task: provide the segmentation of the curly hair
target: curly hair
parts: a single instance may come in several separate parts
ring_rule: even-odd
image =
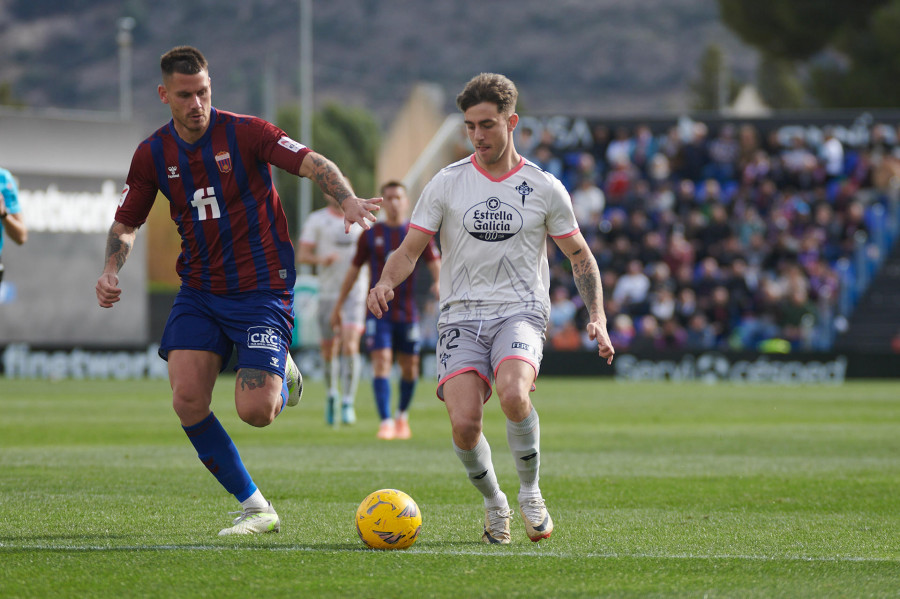
[[[463,112],[476,105],[483,102],[489,102],[495,104],[501,114],[510,114],[515,111],[518,94],[516,86],[510,79],[503,75],[494,73],[481,73],[470,80],[456,99],[457,106]]]

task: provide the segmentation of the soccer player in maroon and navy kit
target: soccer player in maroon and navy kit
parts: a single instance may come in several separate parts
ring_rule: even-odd
[[[258,428],[270,424],[285,406],[299,402],[303,380],[288,351],[293,325],[294,253],[282,204],[272,182],[270,164],[314,181],[343,208],[346,232],[355,221],[367,230],[381,199],[357,199],[335,163],[290,138],[284,131],[259,118],[216,110],[211,104],[211,86],[206,59],[197,49],[181,45],[161,57],[162,83],[158,87],[159,99],[170,107],[172,120],[138,145],[107,241],[105,268],[95,287],[100,307],[111,308],[121,297],[117,274],[124,264],[136,237],[137,230],[146,220],[159,191],[169,200],[170,214],[182,238],[182,251],[175,268],[183,281],[165,328],[159,352],[168,362],[174,409],[201,462],[242,505],[240,516],[219,535],[278,532],[281,520],[249,476],[231,439],[211,411],[212,392],[219,372],[227,367],[233,348],[237,348],[235,403],[240,419]]]
[[[367,314],[365,338],[373,369],[373,391],[381,422],[377,435],[379,439],[408,439],[411,435],[408,419],[408,409],[412,400],[419,373],[419,353],[421,346],[418,311],[415,299],[415,277],[412,276],[396,288],[388,318],[377,319],[371,314]],[[362,233],[357,243],[357,250],[343,282],[337,305],[341,304],[349,293],[363,264],[369,264],[372,281],[378,280],[391,252],[398,248],[407,234],[409,226],[408,218],[409,202],[405,186],[397,181],[391,181],[381,186],[385,220],[377,223],[369,230]],[[393,352],[396,352],[401,373],[397,419],[391,419],[391,394],[389,377],[393,362]],[[440,258],[433,240],[422,253],[432,276],[434,294],[437,298],[437,283],[440,272]],[[332,326],[340,325],[340,311],[332,311]]]

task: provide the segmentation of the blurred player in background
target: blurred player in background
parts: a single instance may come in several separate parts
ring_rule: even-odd
[[[421,337],[415,291],[415,276],[411,277],[399,286],[394,297],[390,317],[379,320],[369,315],[366,321],[366,345],[373,368],[373,388],[376,405],[381,420],[376,437],[386,440],[410,438],[409,409],[419,376]],[[361,269],[368,265],[374,281],[380,276],[389,255],[400,246],[409,229],[408,215],[409,201],[405,186],[397,181],[390,181],[381,187],[385,218],[360,236],[354,258],[341,286],[339,302],[348,295]],[[436,287],[440,272],[440,259],[433,241],[421,248]],[[401,375],[398,390],[399,401],[396,418],[392,418],[390,376],[395,352]],[[337,307],[332,312],[332,323],[335,327],[341,323],[341,315]]]
[[[336,330],[331,323],[332,311],[337,307],[341,284],[356,251],[356,244],[363,230],[355,224],[348,234],[344,234],[344,216],[333,204],[308,214],[298,242],[297,263],[316,266],[319,283],[317,316],[322,338],[320,346],[328,392],[326,401],[325,420],[331,426],[338,422],[335,412],[337,402],[340,397],[340,423],[353,424],[356,420],[354,402],[360,376],[361,364],[359,346],[366,314],[365,300],[369,285],[368,266],[364,267],[345,300],[340,304],[341,324]],[[325,198],[330,202],[334,202],[333,198]]]
[[[100,307],[110,308],[122,298],[117,273],[124,266],[138,229],[146,220],[159,191],[169,200],[170,213],[182,238],[182,252],[175,267],[183,282],[165,327],[159,353],[167,361],[175,411],[200,460],[243,508],[231,526],[220,531],[220,535],[278,532],[281,520],[249,475],[231,439],[209,408],[218,373],[227,367],[233,348],[237,346],[235,404],[239,418],[256,427],[269,425],[285,406],[299,402],[303,380],[288,351],[293,325],[294,251],[282,205],[272,183],[270,163],[296,175],[312,179],[343,207],[345,232],[356,222],[367,229],[379,202],[356,198],[339,169],[330,160],[291,139],[284,131],[258,118],[219,111],[211,106],[211,84],[206,60],[197,49],[181,45],[161,57],[162,84],[158,86],[159,99],[171,109],[172,119],[138,146],[108,235],[105,266],[95,288]]]
[[[24,244],[27,239],[27,228],[21,215],[18,197],[18,187],[10,171],[0,167],[0,283],[2,283],[4,272],[2,261],[2,253],[5,234],[18,245]]]
[[[509,544],[511,511],[505,494],[500,490],[483,428],[483,407],[495,385],[506,422],[507,438],[520,480],[518,500],[528,537],[535,542],[550,536],[554,528],[539,487],[540,431],[538,416],[530,398],[542,358],[544,335],[549,316],[549,274],[546,238],[549,234],[571,262],[576,286],[589,311],[588,336],[598,342],[599,355],[611,363],[615,352],[609,340],[598,266],[577,225],[569,195],[558,179],[517,154],[512,137],[519,119],[515,111],[517,91],[512,81],[499,74],[481,74],[470,80],[456,100],[475,154],[444,168],[428,183],[411,217],[409,234],[389,259],[376,285],[370,291],[366,304],[376,317],[389,316],[395,287],[405,280],[435,233],[440,231],[443,266],[440,287],[439,341],[437,350],[438,396],[443,399],[450,418],[454,448],[471,481],[484,497],[485,516],[483,542]]]

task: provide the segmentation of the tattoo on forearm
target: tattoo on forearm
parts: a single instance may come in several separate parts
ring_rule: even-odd
[[[111,231],[109,234],[107,245],[107,262],[110,257],[114,257],[116,262],[116,268],[117,272],[123,267],[130,252],[132,247],[131,243],[122,240],[118,235]]]
[[[351,191],[348,187],[341,172],[333,162],[318,154],[313,154],[309,157],[313,162],[313,178],[318,184],[323,192],[335,198],[335,199],[340,206],[346,198],[353,196]]]
[[[238,373],[237,377],[242,390],[252,390],[264,387],[267,378],[275,378],[276,375],[270,372],[257,369],[247,368],[242,368]]]
[[[602,313],[603,302],[602,289],[599,272],[595,262],[588,257],[578,261],[572,261],[572,267],[574,282],[579,293],[588,309],[592,319]]]

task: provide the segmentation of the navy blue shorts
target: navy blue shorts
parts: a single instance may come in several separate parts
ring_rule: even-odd
[[[418,354],[421,347],[420,325],[416,322],[411,323],[403,322],[392,322],[386,317],[379,320],[370,314],[366,321],[365,343],[367,351],[389,348],[396,352],[410,354]]]
[[[160,357],[167,361],[169,351],[178,349],[210,351],[222,356],[222,371],[226,369],[234,347],[238,348],[236,369],[250,368],[268,371],[283,377],[293,328],[293,291],[260,290],[224,295],[218,295],[183,286],[176,297],[163,334],[159,352]]]

